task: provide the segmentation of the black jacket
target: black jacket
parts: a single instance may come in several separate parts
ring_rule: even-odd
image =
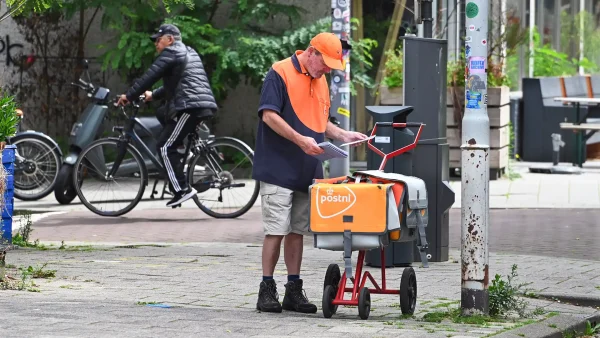
[[[154,90],[152,95],[154,100],[167,99],[174,98],[175,110],[180,111],[185,110],[191,113],[205,109],[210,109],[213,113],[218,109],[203,65],[200,56],[191,48],[186,46],[180,41],[175,41],[172,45],[165,48],[160,54],[148,70],[143,76],[136,80],[132,87],[127,91],[126,96],[129,102],[138,97],[151,88],[153,84],[161,78],[163,79],[163,86]],[[187,66],[180,81],[179,86],[176,92],[176,87],[183,64],[185,61],[186,49],[189,54]]]

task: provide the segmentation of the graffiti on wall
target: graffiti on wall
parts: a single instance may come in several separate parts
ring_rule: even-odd
[[[23,49],[23,45],[19,43],[11,43],[10,35],[7,34],[6,36],[0,38],[0,58],[4,58],[6,66],[18,65],[19,61],[19,52]]]

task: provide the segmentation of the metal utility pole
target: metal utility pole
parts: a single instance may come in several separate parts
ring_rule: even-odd
[[[579,7],[579,61],[582,62],[584,57],[584,34],[585,28],[584,21],[585,17],[584,13],[585,7],[585,0],[580,0]],[[580,64],[579,69],[579,73],[580,75],[584,75],[585,73],[584,69]]]
[[[423,24],[423,38],[432,38],[433,28],[433,13],[432,8],[433,4],[433,0],[417,0],[414,7],[415,21],[416,24]]]
[[[529,59],[529,67],[528,76],[533,79],[534,75],[534,51],[535,47],[534,38],[535,26],[536,24],[535,19],[536,7],[535,9],[536,0],[530,0],[529,3],[529,50],[530,54]]]
[[[344,47],[343,54],[346,66],[345,71],[333,70],[331,72],[330,97],[331,101],[330,115],[335,118],[340,122],[339,127],[345,130],[349,130],[350,126],[350,50]],[[342,40],[347,42],[350,38],[351,0],[332,0],[332,32],[336,34]],[[350,158],[337,158],[329,160],[329,177],[335,177],[347,175],[350,169]],[[339,146],[342,142],[335,141],[334,144]]]
[[[468,0],[465,8],[466,20],[465,57],[466,55],[465,112],[462,122],[461,170],[462,174],[462,197],[461,214],[462,218],[461,247],[462,278],[461,291],[461,308],[464,315],[489,314],[489,295],[488,291],[489,273],[488,240],[489,200],[489,144],[490,140],[489,119],[487,112],[487,67],[488,45],[488,18],[489,0]]]

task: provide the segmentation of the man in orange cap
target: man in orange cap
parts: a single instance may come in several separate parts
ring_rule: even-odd
[[[314,178],[323,178],[322,162],[312,156],[324,152],[317,144],[324,141],[326,137],[345,142],[357,141],[368,137],[364,134],[341,129],[329,122],[330,94],[325,74],[334,69],[345,70],[341,40],[334,33],[320,33],[313,38],[305,51],[297,51],[290,57],[274,63],[264,79],[258,111],[259,116],[252,178],[260,182],[261,202],[265,238],[262,251],[263,280],[260,284],[257,305],[258,310],[268,312],[279,312],[283,309],[315,314],[317,307],[309,302],[303,291],[303,281],[299,278],[303,249],[303,235],[308,234],[309,226],[309,204],[308,189]],[[288,281],[282,305],[279,301],[273,273],[279,258],[282,239],[284,242],[284,258],[288,274]]]

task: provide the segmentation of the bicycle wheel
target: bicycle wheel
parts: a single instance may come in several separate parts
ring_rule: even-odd
[[[17,147],[16,151],[19,157],[15,161],[14,184],[14,196],[20,200],[29,201],[40,199],[50,194],[53,190],[61,164],[61,156],[58,148],[48,142],[44,137],[33,134],[18,134],[11,139],[11,143]]]
[[[106,138],[95,141],[82,151],[75,164],[73,180],[78,197],[89,210],[101,216],[120,216],[132,210],[139,202],[143,195],[147,181],[147,171],[139,152],[130,144],[115,138]],[[115,174],[111,177],[106,176],[113,167],[113,163],[123,158]],[[111,195],[105,199],[97,196],[105,191]],[[119,209],[108,211],[109,206],[119,205]],[[118,152],[120,145],[122,151]]]
[[[218,139],[208,145],[205,151],[190,160],[187,171],[188,181],[199,193],[193,198],[198,207],[205,213],[215,218],[235,218],[244,214],[254,205],[259,193],[259,184],[252,177],[253,155],[240,141],[233,139]]]

